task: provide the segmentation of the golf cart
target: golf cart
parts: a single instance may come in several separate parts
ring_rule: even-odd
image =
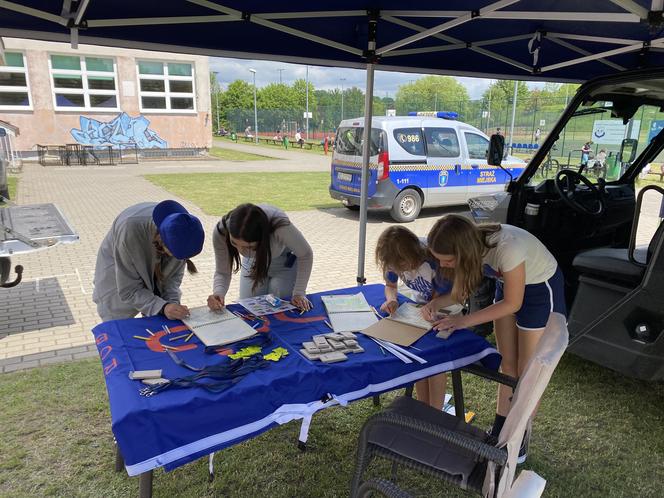
[[[590,81],[582,86],[556,125],[519,178],[511,182],[503,192],[471,199],[468,204],[476,222],[499,222],[520,226],[537,236],[556,257],[564,273],[570,336],[569,350],[574,354],[632,377],[647,380],[664,380],[664,203],[664,188],[652,184],[636,192],[635,183],[645,165],[656,160],[664,148],[664,135],[657,121],[664,120],[664,68],[627,72]],[[592,139],[608,154],[604,171],[600,174],[589,173],[587,162],[573,152]],[[551,150],[559,163],[551,168]]]
[[[52,247],[61,243],[71,243],[79,241],[78,235],[60,210],[53,203],[48,203],[18,206],[9,200],[7,193],[7,171],[9,162],[0,143],[0,204],[7,204],[0,208],[0,288],[9,288],[17,285],[22,281],[23,266],[17,264],[14,268],[15,275],[11,276],[11,256],[30,253]]]

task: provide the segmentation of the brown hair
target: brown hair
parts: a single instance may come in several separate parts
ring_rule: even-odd
[[[441,268],[442,275],[453,282],[452,296],[457,302],[462,303],[471,296],[482,280],[482,259],[487,250],[496,246],[487,242],[488,237],[502,229],[500,224],[487,224],[477,225],[465,217],[453,214],[449,214],[439,219],[430,230],[428,237],[428,245],[430,250],[436,254],[453,256],[456,260],[455,266],[453,270]]]
[[[154,273],[157,281],[161,283],[163,279],[162,268],[162,262],[165,258],[172,257],[167,253],[166,248],[157,230],[153,234],[152,243],[159,259],[155,266]],[[191,259],[185,259],[185,262],[188,273],[193,274],[198,272],[197,268]]]
[[[400,274],[406,271],[418,268],[429,256],[427,249],[422,244],[417,236],[407,228],[399,226],[392,226],[383,231],[378,240],[375,253],[376,263],[384,274],[388,269]]]
[[[256,243],[254,262],[249,272],[249,276],[253,281],[252,290],[267,279],[272,256],[270,245],[270,239],[273,232],[278,228],[289,225],[290,221],[286,218],[280,217],[275,217],[270,221],[265,211],[258,206],[250,203],[246,203],[238,206],[223,217],[217,228],[224,237],[231,261],[231,270],[236,273],[240,267],[240,256],[238,250],[231,243],[230,236],[251,243]]]

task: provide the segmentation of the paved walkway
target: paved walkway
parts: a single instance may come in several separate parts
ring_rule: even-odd
[[[328,171],[329,157],[295,151],[284,151],[222,141],[224,147],[279,156],[276,160],[236,162],[214,160],[150,163],[109,167],[45,167],[27,164],[19,180],[18,204],[53,202],[63,211],[80,235],[80,243],[55,247],[41,252],[14,257],[11,263],[24,265],[24,283],[12,289],[0,289],[0,373],[97,355],[90,330],[98,323],[95,306],[91,299],[93,274],[97,249],[115,216],[126,207],[141,201],[159,201],[173,196],[143,178],[146,173],[279,171]],[[313,271],[308,290],[312,292],[355,285],[357,272],[358,214],[341,208],[288,213],[313,247],[315,258]],[[186,274],[183,283],[183,303],[192,306],[203,305],[211,289],[214,266],[211,242],[208,238],[203,253],[195,258],[200,273],[193,276]],[[379,234],[393,222],[386,212],[370,212],[368,217],[366,275],[369,282],[382,281],[373,261],[372,252]],[[652,195],[644,204],[645,217],[638,239],[649,240],[656,226],[659,206]],[[425,209],[420,218],[407,227],[424,236],[439,216],[456,209]],[[176,198],[201,219],[205,227],[212,228],[218,219],[205,214],[188,201]],[[228,296],[231,301],[238,297],[238,279],[234,279]]]
[[[123,208],[142,201],[159,201],[173,196],[143,178],[146,173],[327,170],[330,158],[297,151],[278,151],[283,159],[246,162],[212,161],[189,161],[105,167],[45,167],[27,164],[19,180],[18,204],[53,202],[63,211],[80,235],[80,243],[58,246],[41,252],[13,257],[12,265],[21,264],[25,268],[23,284],[11,289],[0,289],[0,302],[7,311],[0,314],[0,371],[7,372],[62,361],[97,355],[90,330],[98,323],[95,306],[91,299],[93,274],[97,250],[112,221]],[[314,267],[308,290],[314,292],[332,288],[355,285],[357,266],[357,213],[341,208],[288,213],[311,244],[315,254]],[[200,273],[193,276],[186,274],[183,284],[183,303],[192,306],[203,305],[211,289],[214,266],[211,243],[208,239],[202,254],[194,258]],[[370,213],[366,246],[372,249],[380,232],[392,222],[387,213]],[[436,218],[448,210],[424,210],[423,217],[408,226],[419,234],[426,234]],[[218,218],[206,215],[188,201],[176,198],[201,219],[206,227],[212,228]],[[369,250],[367,254],[367,277],[369,281],[381,281]],[[225,146],[257,152],[255,146],[223,142]],[[235,279],[228,294],[231,300],[238,297],[238,280]],[[273,152],[260,147],[262,153]]]

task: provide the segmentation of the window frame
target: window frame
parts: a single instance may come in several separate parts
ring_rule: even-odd
[[[488,141],[486,146],[488,151],[488,149],[491,141],[487,139],[478,133],[470,130],[463,130],[466,149],[468,155],[468,159],[473,160],[487,160],[486,153],[481,157],[471,157],[471,150],[468,142],[467,135],[474,135],[482,139]]]
[[[20,73],[24,74],[26,82],[26,86],[0,86],[0,92],[5,93],[27,93],[28,97],[28,106],[14,105],[4,105],[0,104],[0,110],[7,111],[15,110],[20,111],[33,111],[33,100],[31,95],[31,91],[27,57],[24,51],[20,50],[10,50],[12,49],[4,51],[7,53],[15,53],[20,54],[23,60],[23,67],[7,66],[0,66],[0,72],[5,73]]]
[[[169,61],[161,59],[140,59],[136,58],[135,65],[138,101],[140,112],[146,114],[194,114],[198,112],[197,107],[197,97],[195,63],[192,61]],[[191,66],[191,76],[168,75],[168,64],[187,64]],[[146,80],[155,80],[164,82],[164,92],[141,91],[141,79]],[[139,68],[141,62],[162,64],[163,71],[161,75],[147,74],[141,74]],[[161,109],[157,108],[147,108],[143,107],[143,97],[160,97],[165,99],[166,104],[166,108]],[[193,102],[193,109],[171,109],[171,98],[191,98]],[[170,81],[186,81],[191,82],[192,88],[191,93],[185,92],[170,92]]]
[[[402,127],[396,127],[392,130],[392,134],[395,142],[400,147],[401,151],[415,157],[427,157],[427,152],[426,141],[424,131],[422,126],[404,126]],[[422,149],[422,153],[418,154],[412,152],[403,146],[403,145],[399,140],[396,133],[407,133],[403,130],[416,130],[419,134],[419,139],[417,143],[421,144]],[[415,141],[410,143],[416,143]]]
[[[107,113],[121,110],[120,101],[119,83],[116,59],[112,56],[98,55],[82,55],[68,53],[48,52],[48,58],[49,79],[51,88],[53,108],[55,112],[62,112],[81,111],[103,113]],[[113,65],[114,90],[97,90],[88,88],[88,77],[93,76],[110,76],[112,72],[102,71],[88,71],[86,58],[90,58],[107,59],[112,61]],[[82,89],[66,89],[56,88],[54,78],[56,74],[67,76],[81,76]],[[53,69],[52,56],[78,57],[80,62],[80,69],[76,70],[72,69]],[[57,105],[57,94],[62,94],[83,95],[84,102],[84,106],[69,106],[65,107]],[[116,104],[114,107],[94,107],[90,105],[90,96],[95,95],[115,96]]]
[[[427,153],[427,157],[445,159],[456,159],[462,157],[462,149],[459,137],[458,130],[453,127],[447,126],[426,126],[423,128],[423,132]],[[440,155],[432,154],[434,148],[432,146],[429,139],[434,130],[443,130],[452,132],[456,141],[457,154],[452,156],[448,155]]]

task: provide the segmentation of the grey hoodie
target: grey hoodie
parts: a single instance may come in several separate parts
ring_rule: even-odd
[[[98,254],[95,270],[93,300],[97,305],[99,314],[103,321],[109,320],[134,317],[139,311],[147,316],[157,315],[167,303],[179,303],[181,294],[180,289],[186,262],[170,256],[162,256],[161,271],[163,278],[157,291],[154,275],[155,268],[160,259],[152,242],[157,229],[152,219],[152,212],[157,203],[147,202],[132,206],[122,211],[113,223],[110,230],[102,242]]]

